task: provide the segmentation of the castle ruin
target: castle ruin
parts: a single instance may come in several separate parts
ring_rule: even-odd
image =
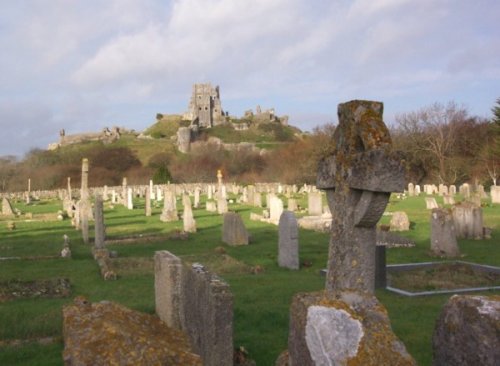
[[[188,108],[188,112],[183,115],[183,119],[191,121],[191,125],[203,128],[209,128],[221,124],[224,120],[225,115],[222,109],[219,90],[219,86],[217,86],[214,89],[210,83],[193,84],[192,94]]]

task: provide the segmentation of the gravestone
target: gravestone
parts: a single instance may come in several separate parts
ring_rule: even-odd
[[[421,191],[421,189],[420,185],[416,184],[418,185],[415,185],[415,194],[416,196],[420,195]]]
[[[398,155],[391,151],[391,139],[387,128],[382,120],[383,103],[364,101],[353,101],[339,105],[339,126],[336,130],[333,138],[336,145],[334,154],[322,160],[319,165],[317,187],[326,190],[328,202],[333,216],[326,286],[327,293],[332,294],[339,291],[352,290],[374,294],[376,229],[376,224],[385,210],[391,192],[402,192],[405,185],[404,168]]]
[[[439,208],[439,206],[436,201],[434,197],[425,197],[426,207],[426,209],[430,209]]]
[[[95,229],[94,244],[95,249],[104,249],[105,233],[104,219],[103,212],[103,200],[100,195],[96,195],[94,208],[95,212],[95,216],[94,229]]]
[[[457,190],[455,185],[450,185],[449,188],[449,194],[453,196],[454,195],[456,194]]]
[[[217,197],[217,211],[219,214],[223,214],[227,212],[228,212],[228,206],[226,198],[221,195]]]
[[[499,204],[500,202],[500,186],[492,186],[490,187],[491,203],[494,204]]]
[[[193,207],[195,208],[199,208],[200,202],[200,195],[201,189],[198,187],[196,187],[194,193],[194,202]]]
[[[206,204],[206,210],[209,212],[215,212],[217,211],[217,207],[216,202],[212,201],[207,201]]]
[[[249,243],[249,235],[243,222],[242,218],[236,213],[232,212],[228,212],[223,215],[222,241],[231,246],[248,245]]]
[[[455,202],[454,198],[452,194],[446,194],[444,195],[443,196],[443,200],[444,204],[451,205],[455,204]]]
[[[290,198],[289,197],[288,202],[287,210],[290,211],[294,212],[297,211],[297,203],[296,199]]]
[[[278,224],[280,218],[283,211],[283,203],[281,199],[274,195],[273,194],[270,198],[270,208],[269,206],[270,221],[273,223]]]
[[[163,222],[170,222],[179,220],[176,205],[176,198],[174,192],[169,188],[168,187],[165,191],[164,198],[164,205],[160,219]]]
[[[431,250],[435,255],[449,257],[455,257],[460,255],[460,254],[456,238],[456,232],[453,218],[449,209],[443,209],[437,208],[432,210],[431,217]]]
[[[390,221],[390,230],[393,231],[408,231],[410,228],[410,222],[408,216],[405,212],[401,211],[397,211],[393,213],[393,214]]]
[[[414,184],[410,182],[409,184],[408,182],[408,196],[411,197],[415,196],[415,188]]]
[[[321,193],[319,192],[312,192],[308,194],[308,214],[312,216],[320,216],[322,213],[322,200]]]
[[[456,231],[457,238],[462,239],[483,239],[483,219],[482,208],[469,202],[463,202],[452,207],[452,213]]]
[[[283,211],[279,221],[279,232],[278,255],[278,263],[280,267],[296,270],[299,269],[299,253],[298,230],[298,224],[293,212],[287,211]]]
[[[202,357],[204,366],[233,366],[233,296],[227,283],[217,276],[207,271],[202,264],[196,263],[189,265],[182,263],[180,259],[168,251],[157,251],[154,256],[155,268],[155,303],[157,316],[170,327],[175,329],[179,329],[187,333],[194,351]]]
[[[132,188],[129,187],[127,190],[127,203],[126,205],[129,210],[132,210],[134,208],[133,203],[133,193]]]
[[[146,189],[145,200],[145,215],[146,217],[150,217],[152,215],[151,204],[151,189]]]
[[[11,205],[11,204],[7,197],[3,197],[2,200],[2,215],[14,215],[14,212]]]
[[[498,366],[500,362],[500,300],[498,296],[486,296],[454,295],[445,304],[437,321],[432,340],[433,347],[434,365],[439,366],[459,365]]]
[[[79,219],[79,223],[81,227],[83,240],[85,244],[89,244],[89,221],[92,209],[89,197],[88,185],[89,163],[88,159],[84,158],[82,162],[81,189],[80,198],[78,205]]]
[[[185,195],[183,197],[184,208],[183,211],[183,229],[185,232],[194,233],[196,232],[196,222],[194,218],[190,200],[189,196]]]
[[[465,198],[469,198],[470,196],[470,187],[468,183],[463,183],[459,188],[459,193]]]
[[[262,197],[260,192],[254,192],[253,195],[253,205],[256,207],[262,207]]]
[[[388,130],[382,120],[383,103],[367,101],[352,101],[338,105],[339,122],[332,139],[335,145],[329,150],[332,154],[319,161],[317,187],[326,190],[327,200],[333,215],[326,282],[324,292],[294,295],[291,307],[288,348],[290,365],[345,365],[349,364],[372,365],[416,365],[414,361],[392,331],[386,311],[374,296],[375,278],[376,226],[388,203],[391,192],[402,192],[405,186],[404,167],[397,153],[391,151],[391,141]]]

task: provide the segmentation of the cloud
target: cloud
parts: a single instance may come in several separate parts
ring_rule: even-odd
[[[492,0],[454,2],[449,0],[334,0],[315,0],[314,5],[304,0],[122,0],[52,1],[35,0],[28,2],[6,2],[0,14],[0,70],[0,104],[38,112],[46,110],[46,129],[56,134],[60,125],[77,129],[98,130],[106,125],[135,123],[135,128],[146,127],[156,112],[182,112],[187,105],[192,82],[210,82],[221,85],[222,105],[236,115],[257,104],[276,108],[277,113],[290,114],[293,122],[304,116],[330,116],[339,102],[354,98],[371,98],[385,101],[387,113],[402,112],[402,108],[418,108],[430,102],[462,98],[459,102],[473,101],[473,109],[488,112],[498,93],[494,86],[499,83],[500,35],[497,16],[500,11],[500,2]],[[35,131],[41,127],[25,116],[26,128]]]

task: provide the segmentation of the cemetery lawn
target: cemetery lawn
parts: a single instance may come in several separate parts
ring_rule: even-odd
[[[328,234],[300,229],[300,261],[308,264],[296,272],[277,267],[277,249],[278,235],[276,226],[249,220],[250,212],[260,213],[260,209],[231,203],[228,208],[241,214],[251,236],[251,245],[242,247],[230,247],[221,242],[222,217],[199,208],[194,210],[198,231],[186,238],[178,234],[182,228],[182,222],[164,223],[159,221],[160,207],[153,207],[153,217],[144,217],[144,200],[136,199],[135,204],[138,209],[129,210],[117,204],[113,209],[106,202],[104,211],[107,239],[114,240],[107,248],[118,251],[119,256],[112,264],[119,277],[115,282],[101,280],[98,267],[91,255],[91,247],[83,243],[81,233],[72,228],[69,220],[57,221],[55,214],[61,207],[61,201],[34,202],[31,206],[13,202],[13,206],[25,213],[32,212],[32,220],[24,215],[18,218],[0,218],[0,257],[17,257],[21,259],[0,260],[0,283],[15,280],[26,281],[65,278],[71,282],[72,296],[65,298],[21,298],[0,302],[0,365],[62,365],[62,306],[71,302],[75,296],[82,295],[93,301],[112,300],[139,311],[154,313],[154,282],[152,258],[156,250],[168,250],[189,262],[198,261],[218,273],[229,283],[234,297],[234,346],[245,348],[258,365],[273,365],[277,357],[287,346],[289,307],[294,293],[322,290],[325,280],[318,273],[326,265],[328,250]],[[388,310],[393,328],[419,365],[431,365],[432,357],[431,341],[434,324],[443,305],[451,295],[408,298],[383,290],[377,290],[376,295]],[[400,234],[415,241],[415,248],[387,248],[387,264],[439,261],[443,259],[430,256],[429,223],[430,211],[426,210],[423,196],[399,200],[393,195],[386,211],[405,211],[411,220],[411,230]],[[500,204],[494,207],[487,205],[483,207],[484,225],[492,228],[492,240],[459,240],[461,260],[500,267]],[[64,233],[70,237],[72,259],[57,258],[62,246]],[[16,229],[12,231],[7,230],[7,221],[15,221]],[[381,223],[388,224],[391,217],[383,215]],[[500,294],[500,291],[489,291],[484,294]],[[302,198],[299,205],[307,206]],[[442,204],[442,199],[436,196],[438,203]]]

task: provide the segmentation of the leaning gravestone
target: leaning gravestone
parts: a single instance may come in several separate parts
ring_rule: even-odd
[[[287,211],[283,211],[279,221],[279,226],[278,263],[280,267],[296,270],[299,269],[299,254],[298,231],[298,224],[293,212]]]
[[[333,217],[325,291],[311,294],[297,294],[294,298],[291,307],[289,341],[289,365],[345,365],[350,364],[375,365],[416,365],[414,361],[392,331],[386,311],[374,296],[375,272],[376,225],[387,205],[391,192],[402,191],[405,185],[404,168],[398,155],[391,151],[391,141],[388,130],[382,120],[383,103],[367,101],[352,101],[338,106],[339,124],[333,136],[332,154],[319,163],[317,187],[326,190],[327,198]]]
[[[14,212],[11,205],[10,201],[5,197],[3,197],[2,202],[2,215],[14,215]]]

